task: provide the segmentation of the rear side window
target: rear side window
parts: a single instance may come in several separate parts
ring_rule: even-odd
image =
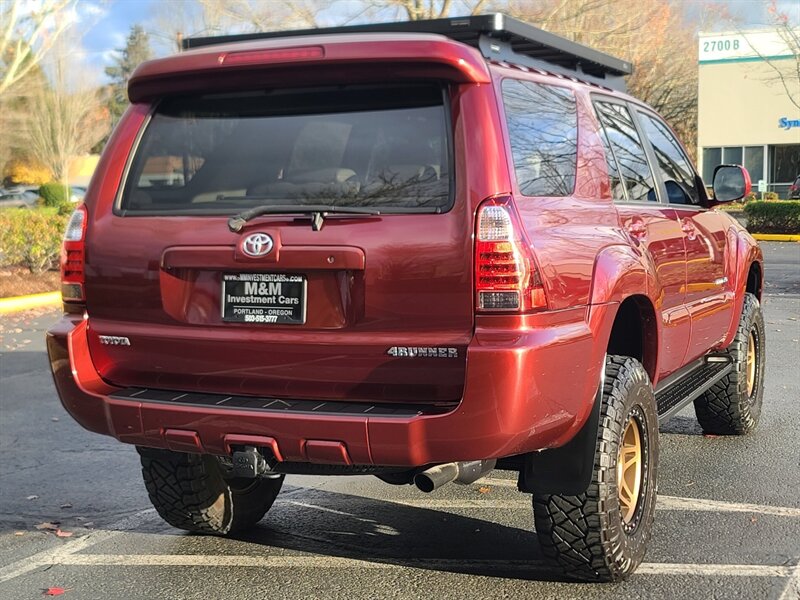
[[[263,205],[297,205],[320,204],[350,207],[375,207],[387,212],[443,212],[451,207],[450,127],[441,86],[424,84],[348,86],[332,88],[280,90],[174,98],[162,101],[157,107],[141,139],[126,180],[120,207],[124,213],[206,214],[227,213]]]
[[[699,204],[699,199],[694,172],[678,141],[663,122],[648,114],[640,112],[643,129],[653,148],[660,171],[666,187],[669,203],[686,204]]]
[[[502,92],[516,177],[519,189],[526,196],[568,196],[574,191],[577,153],[577,113],[575,97],[571,91],[563,88],[505,78],[502,84]]]
[[[619,174],[626,185],[628,201],[657,201],[654,178],[649,166],[643,145],[627,108],[619,104],[603,102],[595,102],[595,106],[618,167]]]

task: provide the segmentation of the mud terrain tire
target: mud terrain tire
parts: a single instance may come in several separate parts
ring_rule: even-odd
[[[283,483],[283,476],[275,479],[224,479],[222,468],[216,458],[209,455],[191,454],[139,447],[143,477],[151,502],[161,517],[172,526],[191,532],[224,535],[248,528],[260,521],[273,503]]]
[[[748,293],[744,297],[743,309],[736,335],[733,341],[727,350],[734,364],[734,370],[694,401],[695,411],[698,420],[705,433],[720,435],[741,435],[749,433],[755,429],[760,416],[763,399],[765,364],[765,340],[764,321],[759,301],[755,295]]]
[[[606,360],[606,368],[596,445],[592,480],[586,492],[576,496],[533,494],[533,507],[535,527],[543,552],[568,578],[586,581],[612,582],[626,579],[643,560],[652,529],[655,511],[658,452],[658,423],[654,393],[648,375],[639,361],[625,356],[609,356]],[[627,482],[620,486],[618,462],[623,465],[630,464],[629,427],[637,428],[640,457],[636,473],[636,493],[630,493]],[[621,500],[619,487],[624,488],[625,500]],[[619,452],[624,441],[624,454]]]

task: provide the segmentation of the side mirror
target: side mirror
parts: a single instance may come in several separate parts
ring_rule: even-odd
[[[713,185],[714,199],[716,203],[725,203],[741,199],[750,193],[751,189],[751,180],[748,172],[744,167],[737,165],[720,165],[715,168],[713,179]]]

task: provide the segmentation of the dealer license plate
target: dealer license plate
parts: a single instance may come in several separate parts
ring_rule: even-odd
[[[222,320],[228,322],[254,323],[261,324],[304,324],[306,317],[306,279],[303,275],[293,274],[248,273],[230,274],[225,273],[222,280]]]

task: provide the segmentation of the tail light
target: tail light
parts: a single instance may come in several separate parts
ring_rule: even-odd
[[[497,197],[483,201],[478,210],[476,230],[475,263],[476,309],[487,312],[502,311],[525,312],[547,308],[544,290],[531,249],[512,198],[508,197]]]
[[[84,205],[79,205],[72,214],[66,228],[60,261],[61,271],[61,293],[63,302],[83,302],[85,298],[84,293],[85,271],[85,239],[87,212]]]

